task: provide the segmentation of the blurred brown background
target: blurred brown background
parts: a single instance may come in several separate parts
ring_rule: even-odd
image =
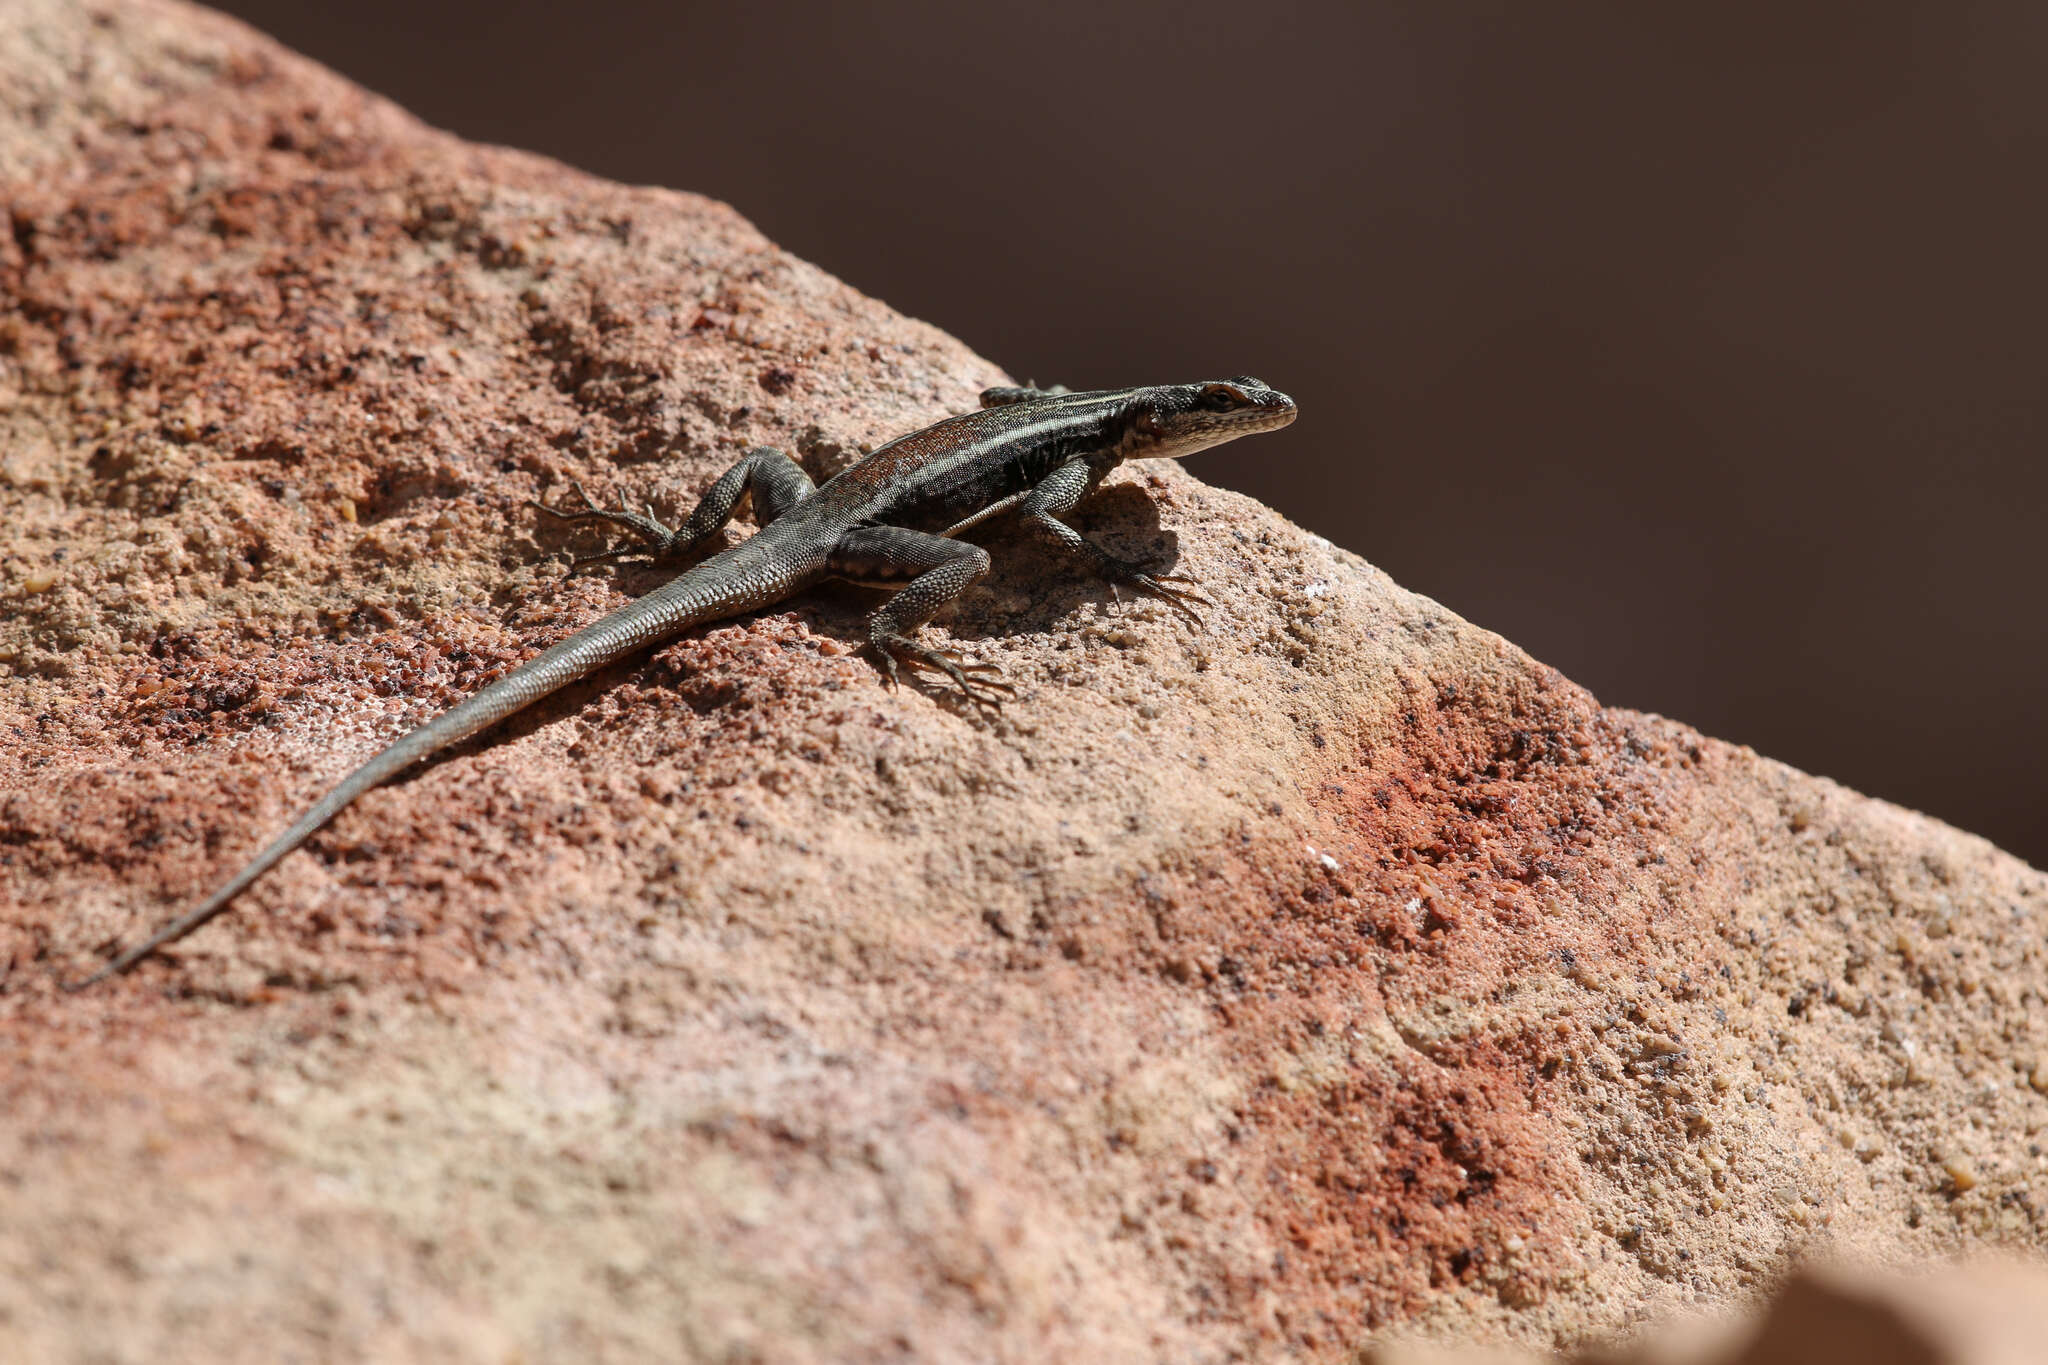
[[[1658,711],[1979,832],[2048,865],[2042,523],[2048,370],[2048,6],[2037,1],[1657,6],[1635,3],[1229,4],[847,5],[231,0],[224,7],[461,135],[537,149],[609,177],[689,188],[727,199],[788,248],[961,337],[1020,376],[1092,387],[1251,371],[1296,394],[1306,415],[1288,434],[1193,460],[1202,477],[1252,493],[1556,666],[1610,703]]]

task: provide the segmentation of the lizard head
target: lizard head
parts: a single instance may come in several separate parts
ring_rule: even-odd
[[[1133,395],[1123,414],[1126,426],[1125,450],[1128,458],[1177,458],[1244,436],[1276,429],[1292,422],[1298,413],[1294,400],[1254,378],[1243,376],[1232,379],[1143,389]]]

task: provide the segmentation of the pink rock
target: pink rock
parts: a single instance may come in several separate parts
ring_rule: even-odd
[[[0,1356],[27,1359],[1218,1359],[1235,1352],[1332,1360],[1390,1330],[1550,1346],[1628,1326],[1667,1306],[1739,1300],[1822,1246],[1913,1256],[2042,1237],[2041,1094],[2026,1083],[2048,1040],[2043,876],[1977,839],[1653,717],[1606,708],[1550,669],[1260,506],[1165,467],[1121,474],[1082,523],[1129,555],[1172,554],[1220,603],[1198,634],[1152,604],[1124,610],[1024,539],[990,529],[998,569],[935,633],[1003,667],[1023,697],[988,723],[933,692],[887,691],[852,643],[871,596],[836,587],[698,634],[571,692],[360,804],[169,958],[84,996],[57,986],[202,893],[368,751],[646,586],[645,576],[566,572],[567,542],[521,505],[572,480],[679,510],[744,446],[782,444],[827,475],[868,445],[969,405],[998,368],[773,247],[728,208],[688,194],[613,186],[528,154],[461,144],[217,15],[155,0],[16,0],[0,24],[0,1086]]]

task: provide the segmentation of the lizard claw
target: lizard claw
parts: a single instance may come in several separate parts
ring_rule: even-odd
[[[900,671],[896,658],[892,652],[886,648],[880,648],[876,650],[885,685],[893,691],[900,685]]]
[[[527,505],[558,520],[571,521],[607,514],[593,501],[580,481],[572,481],[569,486],[583,505],[579,508],[559,509],[549,506],[538,499],[526,499]]]
[[[614,548],[591,555],[575,557],[571,562],[572,568],[578,569],[597,563],[615,561],[643,553],[639,546],[623,546]]]
[[[604,508],[592,499],[579,480],[568,485],[581,505],[564,508],[551,507],[537,499],[529,499],[526,504],[560,522],[573,525],[595,523],[621,527],[636,538],[641,544],[616,548],[573,560],[573,567],[620,559],[630,555],[644,555],[657,560],[671,556],[676,550],[676,533],[658,519],[651,504],[647,504],[644,513],[632,511],[620,490],[617,510]]]
[[[1000,679],[1000,669],[992,664],[965,661],[956,651],[929,648],[901,638],[877,643],[878,652],[885,661],[885,674],[894,682],[898,660],[913,667],[923,667],[947,675],[971,703],[986,710],[999,711],[1004,700],[1014,700],[1018,694],[1016,687]]]
[[[1215,609],[1218,605],[1201,591],[1196,580],[1185,575],[1171,573],[1154,575],[1131,565],[1123,565],[1120,572],[1108,581],[1112,595],[1120,606],[1123,599],[1117,591],[1119,582],[1162,600],[1199,632],[1206,625],[1196,606]]]

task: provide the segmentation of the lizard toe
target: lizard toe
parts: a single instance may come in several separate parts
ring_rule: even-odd
[[[1140,572],[1132,581],[1132,585],[1165,603],[1197,630],[1204,629],[1205,623],[1196,606],[1216,609],[1216,604],[1203,593],[1193,586],[1193,580],[1180,575],[1155,576]]]
[[[901,638],[879,643],[880,653],[893,664],[898,661],[916,668],[923,668],[946,675],[969,701],[981,708],[999,711],[1003,701],[1015,698],[1018,694],[1015,687],[1001,680],[999,668],[992,664],[967,661],[955,651],[932,648]]]

